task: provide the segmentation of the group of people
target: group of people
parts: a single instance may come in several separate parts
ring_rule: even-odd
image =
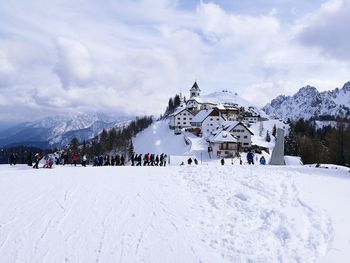
[[[93,159],[93,166],[124,166],[125,164],[125,157],[122,155],[116,154],[118,155],[111,155],[113,156],[105,155],[106,156],[100,155],[95,155]],[[83,157],[83,162],[84,160],[84,155]],[[87,164],[85,163],[86,164],[82,166],[84,166]]]
[[[253,154],[250,150],[247,154],[247,163],[250,165],[254,165],[254,152]],[[259,160],[260,165],[264,165],[266,164],[266,160],[264,156],[261,156]],[[223,157],[220,161],[221,165],[224,165],[225,164],[225,160]],[[243,162],[241,158],[238,160],[240,161],[240,165],[243,165]],[[258,160],[258,157],[256,157],[256,160]]]
[[[163,153],[159,155],[147,153],[143,155],[141,154],[132,154],[130,158],[131,164],[131,166],[166,166],[167,162],[167,154]]]

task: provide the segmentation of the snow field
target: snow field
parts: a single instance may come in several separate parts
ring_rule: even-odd
[[[148,167],[59,167],[35,170],[23,166],[9,167],[4,165],[0,166],[0,246],[0,262],[321,262],[331,262],[336,257],[340,263],[350,256],[349,228],[343,222],[349,222],[350,214],[342,211],[343,207],[338,204],[339,200],[350,200],[350,181],[348,171],[298,166],[274,167],[268,166],[221,166],[213,162],[200,166]],[[325,188],[328,192],[325,198]]]

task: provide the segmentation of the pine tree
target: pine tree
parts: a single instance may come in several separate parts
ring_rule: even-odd
[[[265,142],[270,142],[271,141],[271,137],[270,136],[269,131],[267,131],[265,140],[267,141]]]
[[[275,137],[276,137],[276,133],[277,129],[276,130],[276,125],[274,125],[272,131],[272,136]]]
[[[79,150],[78,148],[79,142],[77,138],[75,137],[73,138],[72,139],[70,145],[70,149],[72,153],[77,154],[78,154],[78,150]]]
[[[104,128],[99,137],[99,139],[100,147],[102,152],[100,153],[105,153],[107,151],[108,145],[108,133]]]
[[[134,148],[132,140],[131,139],[129,143],[128,156],[130,160],[131,158],[131,157],[134,153]]]
[[[179,105],[180,107],[181,101],[180,96],[179,95],[175,95],[174,100],[174,108],[178,107]]]

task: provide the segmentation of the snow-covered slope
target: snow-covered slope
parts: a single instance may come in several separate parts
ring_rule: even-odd
[[[350,213],[346,206],[350,201],[350,185],[349,172],[340,170],[304,167],[238,166],[221,166],[215,163],[206,163],[206,165],[174,167],[59,167],[35,170],[21,166],[12,167],[0,166],[0,244],[0,262],[7,262],[170,262],[329,262],[346,263],[350,257]]]
[[[97,135],[104,129],[108,129],[114,127],[118,127],[127,123],[129,120],[123,117],[122,118],[118,117],[114,118],[104,114],[67,114],[63,115],[59,115],[45,118],[41,120],[22,124],[16,126],[0,133],[0,146],[22,143],[32,145],[41,142],[53,146],[63,146],[69,143],[73,137],[77,137],[80,141],[90,139]]]
[[[190,145],[186,145],[185,139],[183,135],[174,135],[174,131],[169,129],[167,121],[157,121],[136,136],[133,141],[135,153],[140,154],[151,153],[158,154],[165,153],[168,155],[178,155],[187,154],[190,149]]]
[[[341,89],[337,88],[331,91],[319,92],[315,87],[307,86],[300,89],[297,93],[292,96],[288,96],[280,95],[269,103],[263,109],[269,116],[276,116],[285,120],[289,118],[292,120],[297,120],[301,118],[308,119],[312,117],[320,118],[320,116],[346,117],[350,117],[350,82],[347,82]]]

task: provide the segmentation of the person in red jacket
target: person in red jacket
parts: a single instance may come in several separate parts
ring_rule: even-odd
[[[77,164],[77,162],[78,158],[76,154],[73,154],[71,158],[72,162],[72,165],[73,163],[75,167]]]

